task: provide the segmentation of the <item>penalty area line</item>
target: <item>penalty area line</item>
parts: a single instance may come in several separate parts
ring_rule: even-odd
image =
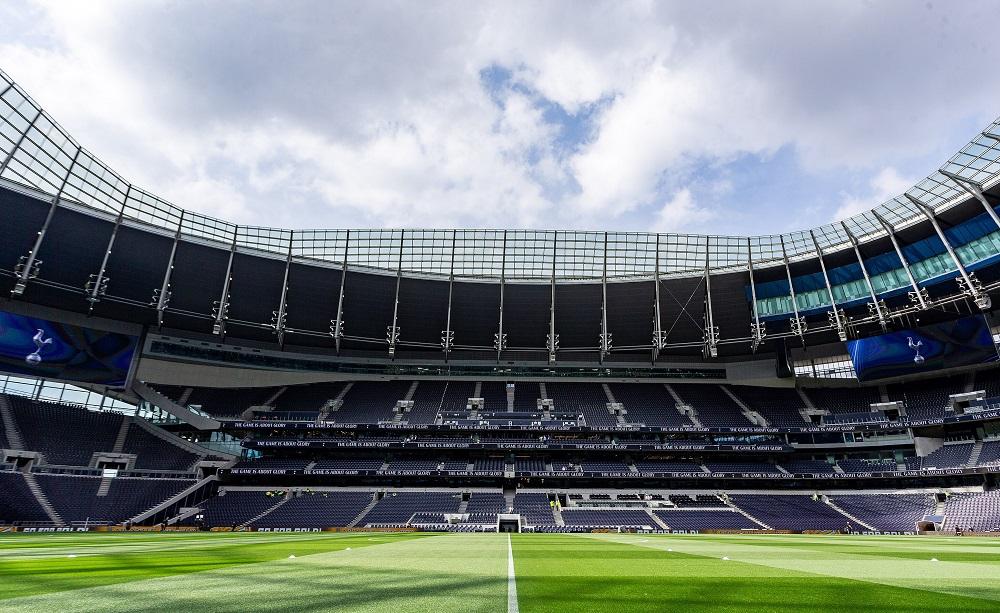
[[[508,605],[507,608],[508,613],[519,613],[515,571],[512,550],[511,537],[508,533],[508,563],[507,594]]]

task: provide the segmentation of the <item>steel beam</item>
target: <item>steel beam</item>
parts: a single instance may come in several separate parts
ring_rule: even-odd
[[[336,319],[331,321],[331,334],[335,341],[335,348],[337,353],[340,353],[341,340],[343,336],[343,307],[345,292],[346,277],[348,270],[348,265],[350,230],[346,230],[345,242],[342,265],[342,273],[340,286],[339,290]]]
[[[16,268],[17,280],[11,292],[12,297],[22,295],[29,280],[37,277],[42,261],[37,259],[38,254],[55,213],[62,194],[82,149],[78,147],[65,176],[62,180],[59,189],[51,201],[50,206],[42,227],[37,234],[32,248],[26,256],[22,257]]]
[[[279,346],[283,347],[287,315],[287,300],[288,284],[294,241],[294,231],[289,231],[289,243],[285,265],[281,295],[278,310],[273,312],[274,320],[273,324],[276,335],[277,334]]]
[[[909,194],[904,194],[914,205],[918,207],[925,216],[929,220],[960,274],[959,284],[965,293],[970,296],[979,308],[984,311],[990,309],[991,301],[989,295],[982,292],[980,283],[973,274],[968,272],[941,227],[932,208]]]
[[[155,306],[157,313],[157,322],[159,327],[163,327],[164,315],[169,303],[171,294],[170,289],[171,280],[177,248],[182,232],[183,223],[186,210],[181,210],[168,261],[165,271],[163,280],[160,289],[154,290],[152,302]]]
[[[401,286],[403,253],[405,234],[405,230],[400,230],[399,252],[397,266],[393,317],[391,325],[387,327],[387,331],[388,353],[390,358],[394,358],[395,354],[396,345],[399,339],[398,314],[400,286]]]
[[[109,280],[106,276],[106,271],[110,256],[120,227],[122,223],[128,200],[132,188],[130,184],[126,191],[124,200],[121,208],[116,218],[98,273],[91,275],[85,288],[89,305],[89,312],[93,312],[96,303],[100,301],[100,296],[105,295],[107,284]]]
[[[600,350],[599,361],[603,363],[604,357],[610,353],[612,346],[611,336],[608,330],[607,319],[607,262],[608,240],[608,232],[604,232],[602,278],[602,293],[601,332],[599,338]]]
[[[497,353],[497,361],[501,361],[502,353],[506,347],[506,335],[504,331],[504,298],[505,284],[506,262],[507,230],[503,231],[502,253],[501,274],[500,278],[499,315],[499,324],[498,331],[495,335],[494,349]]]
[[[653,329],[653,362],[657,359],[660,351],[665,347],[665,336],[661,326],[661,310],[660,287],[660,234],[656,233],[656,248],[654,270],[654,306]]]
[[[790,296],[794,315],[790,325],[792,332],[801,337],[806,331],[807,325],[804,319],[800,317],[797,305],[797,301],[785,245],[783,235],[779,235],[783,261],[789,286]]]
[[[220,299],[214,303],[215,319],[213,326],[213,333],[224,338],[226,330],[226,322],[228,319],[228,309],[230,305],[230,290],[234,260],[237,248],[238,236],[238,226],[235,226],[223,285]]]
[[[982,186],[974,182],[944,170],[940,170],[939,172],[950,179],[960,187],[979,201],[985,209],[998,228],[1000,228],[1000,217],[992,206],[988,202],[982,190]]]
[[[20,148],[27,135],[34,126],[37,121],[42,115],[42,111],[39,110],[24,131],[20,135],[14,146],[0,165],[0,176],[4,172],[16,153]]]
[[[446,328],[442,333],[442,338],[441,342],[444,353],[445,362],[447,362],[454,340],[454,334],[451,328],[452,305],[453,297],[454,275],[454,268],[457,238],[457,230],[452,230],[452,245],[450,261],[447,313],[446,320]]]
[[[555,299],[556,277],[556,265],[558,241],[558,231],[553,231],[553,244],[552,263],[550,287],[550,328],[547,340],[548,359],[549,363],[554,363],[556,359],[556,355],[559,345],[559,341],[555,331]]]
[[[763,341],[766,335],[765,324],[760,321],[754,275],[752,252],[752,243],[750,237],[747,238],[748,254],[748,269],[751,292],[751,308],[754,321],[751,325],[752,347],[754,353]]]
[[[892,225],[878,213],[874,209],[870,212],[879,222],[887,233],[906,274],[913,291],[910,294],[910,299],[918,304],[921,309],[926,310],[928,307],[926,293],[924,289],[919,286],[895,235],[895,231]]]
[[[710,273],[710,246],[708,237],[706,237],[706,248],[705,269],[704,273],[706,288],[706,310],[705,319],[706,325],[704,333],[705,339],[704,353],[706,357],[714,358],[718,356],[718,330],[714,323],[714,318],[712,304]]]
[[[874,312],[881,327],[885,330],[887,325],[885,314],[872,282],[868,271],[859,248],[859,242],[852,232],[848,228],[845,222],[841,220],[841,225],[844,231],[852,245],[855,255],[863,274],[872,302],[869,306],[870,311]]]
[[[823,257],[823,253],[815,236],[814,231],[810,230],[810,234],[821,268],[832,310],[830,316],[841,341],[847,341],[847,333],[840,310],[837,305]]]

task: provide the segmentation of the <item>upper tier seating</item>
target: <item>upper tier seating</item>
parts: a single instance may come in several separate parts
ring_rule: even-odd
[[[260,458],[251,460],[242,460],[233,466],[233,469],[248,469],[271,470],[303,470],[309,463],[307,460],[294,458]]]
[[[343,423],[377,423],[381,421],[388,421],[392,419],[397,402],[404,399],[412,383],[408,381],[386,381],[382,382],[368,381],[355,382],[344,398],[343,405],[338,411],[329,414],[328,419]]]
[[[244,411],[253,406],[261,406],[276,392],[276,388],[194,388],[185,403],[189,406],[200,406],[201,410],[217,418],[239,418]]]
[[[780,530],[841,530],[850,522],[848,518],[821,501],[814,501],[810,496],[798,495],[740,495],[731,495],[731,500],[741,509],[773,529]]]
[[[890,400],[903,402],[906,408],[907,416],[911,420],[934,419],[944,417],[949,395],[964,392],[965,375],[951,377],[912,381],[890,385],[887,388]]]
[[[736,402],[717,384],[672,383],[671,387],[685,403],[693,407],[697,413],[697,418],[704,427],[744,427],[751,425]]]
[[[969,461],[974,445],[973,441],[965,443],[953,443],[944,445],[925,457],[921,458],[920,467],[924,469],[933,468],[952,468],[965,466]]]
[[[744,404],[764,417],[772,427],[802,427],[810,424],[798,410],[806,406],[795,388],[776,388],[741,386],[730,386],[731,390]]]
[[[824,460],[780,460],[779,464],[789,472],[795,474],[827,474],[835,472],[833,465]]]
[[[346,383],[342,382],[317,383],[316,384],[288,386],[277,398],[274,403],[274,410],[279,411],[319,411],[330,401],[334,400],[341,394]]]
[[[780,473],[781,471],[773,464],[765,462],[758,462],[746,461],[742,462],[734,461],[706,461],[705,465],[712,473]]]
[[[893,472],[899,470],[897,463],[893,460],[879,459],[864,459],[851,458],[839,460],[838,464],[845,473],[889,472]]]
[[[977,465],[986,466],[1000,464],[1000,439],[984,441]]]
[[[43,453],[46,463],[54,465],[88,466],[94,452],[112,452],[123,419],[121,415],[104,412],[95,412],[71,406],[35,401],[20,396],[7,396],[14,418],[22,437],[26,449]]]
[[[639,472],[660,472],[675,473],[682,472],[703,473],[704,471],[700,465],[694,462],[688,461],[641,460],[643,461],[636,461],[635,466]]]
[[[807,388],[803,390],[816,408],[828,410],[833,413],[862,413],[871,412],[871,404],[881,402],[878,387],[839,387],[837,388]]]
[[[468,407],[469,399],[473,397],[476,385],[471,381],[449,381],[441,402],[441,411],[463,411]]]
[[[134,423],[129,425],[128,432],[123,449],[124,453],[137,454],[135,468],[175,471],[190,471],[194,463],[199,460],[199,456],[188,452],[150,433]]]
[[[630,423],[640,423],[653,427],[681,427],[693,425],[691,421],[676,410],[676,401],[662,384],[650,383],[640,383],[628,384],[614,383],[608,385],[615,399],[622,404],[627,413],[625,420]]]
[[[617,422],[607,409],[607,397],[601,385],[592,383],[546,383],[546,389],[547,393],[554,403],[554,409],[559,412],[573,412],[584,417],[588,426],[597,427],[614,426]]]
[[[502,412],[508,410],[506,384],[502,382],[492,381],[487,381],[482,383],[480,392],[485,404],[484,410],[488,412]]]
[[[411,410],[402,418],[410,424],[433,424],[438,413],[442,408],[446,387],[450,384],[442,381],[420,381],[412,399],[414,404]]]
[[[541,396],[540,387],[538,383],[534,382],[516,382],[514,392],[514,411],[527,412],[536,412],[538,409],[538,401]]]
[[[374,497],[371,491],[314,491],[301,493],[263,517],[253,522],[253,526],[260,528],[309,528],[346,527],[369,505]]]

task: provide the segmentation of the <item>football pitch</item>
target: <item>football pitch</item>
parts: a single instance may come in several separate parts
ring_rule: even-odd
[[[401,612],[486,611],[492,612],[647,611],[868,611],[882,613],[910,611],[1000,611],[1000,539],[866,536],[655,535],[633,534],[546,535],[375,533],[0,534],[0,611],[316,611]]]

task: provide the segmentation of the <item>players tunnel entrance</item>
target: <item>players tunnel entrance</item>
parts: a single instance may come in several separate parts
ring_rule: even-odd
[[[498,531],[501,533],[519,533],[521,530],[520,514],[506,514],[498,516]]]

